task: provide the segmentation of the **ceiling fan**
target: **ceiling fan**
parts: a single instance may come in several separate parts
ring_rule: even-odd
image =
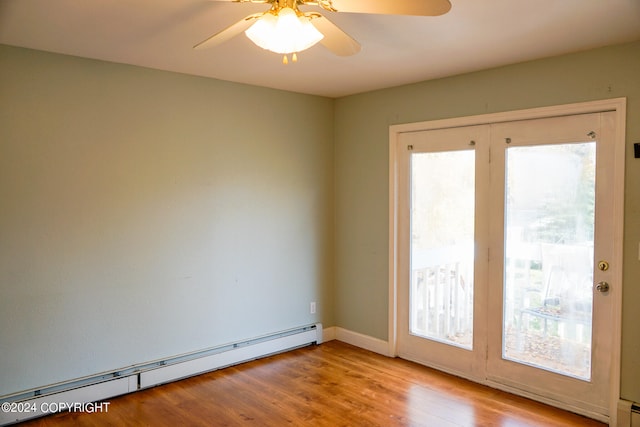
[[[447,13],[451,7],[449,0],[210,0],[240,3],[248,2],[270,4],[271,8],[264,12],[249,15],[232,25],[196,44],[193,48],[198,49],[216,46],[243,32],[259,47],[284,55],[283,62],[288,63],[287,54],[292,54],[292,61],[297,61],[297,53],[309,48],[319,42],[330,51],[339,56],[350,56],[360,51],[360,44],[319,12],[302,12],[298,6],[317,6],[327,12],[337,12],[427,16],[438,16]]]

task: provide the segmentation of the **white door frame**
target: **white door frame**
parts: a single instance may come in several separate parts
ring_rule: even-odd
[[[613,240],[614,244],[614,255],[611,264],[616,267],[612,270],[613,282],[619,291],[612,294],[614,314],[612,336],[612,353],[611,358],[609,420],[610,425],[616,425],[617,407],[620,396],[620,373],[623,269],[622,268],[623,254],[624,186],[626,106],[626,97],[604,100],[480,115],[404,124],[392,125],[389,129],[389,332],[389,355],[397,357],[397,326],[398,300],[397,296],[398,276],[397,260],[398,256],[398,160],[396,155],[399,136],[402,133],[523,120],[612,111],[616,112],[615,127],[614,180],[612,187],[614,194]],[[502,388],[510,392],[518,392],[486,380],[486,384],[496,388]],[[555,402],[545,402],[554,404],[563,407]],[[530,395],[525,397],[536,398]]]

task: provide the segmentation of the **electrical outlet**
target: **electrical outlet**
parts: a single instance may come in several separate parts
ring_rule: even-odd
[[[310,314],[315,314],[316,312],[316,302],[310,302]]]

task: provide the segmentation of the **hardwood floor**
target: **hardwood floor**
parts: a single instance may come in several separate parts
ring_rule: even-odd
[[[146,390],[111,399],[107,413],[60,413],[25,422],[19,426],[224,426],[432,426],[437,427],[460,426],[495,426],[512,427],[535,426],[604,426],[604,424],[523,398],[482,386],[400,359],[390,359],[335,340],[317,346],[311,346]]]

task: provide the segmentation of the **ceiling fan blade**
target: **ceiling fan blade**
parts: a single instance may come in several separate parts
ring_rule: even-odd
[[[342,12],[401,15],[432,16],[438,16],[447,13],[451,8],[451,3],[447,0],[332,0],[331,4],[337,11]]]
[[[320,42],[320,43],[336,55],[341,56],[348,56],[353,55],[360,51],[361,47],[359,43],[352,38],[333,23],[323,16],[318,14],[313,14],[311,23],[325,36]]]
[[[245,17],[241,20],[217,33],[200,42],[193,46],[194,49],[200,49],[212,47],[220,44],[228,40],[246,30],[254,23],[257,18],[261,17],[264,13],[257,13]]]

